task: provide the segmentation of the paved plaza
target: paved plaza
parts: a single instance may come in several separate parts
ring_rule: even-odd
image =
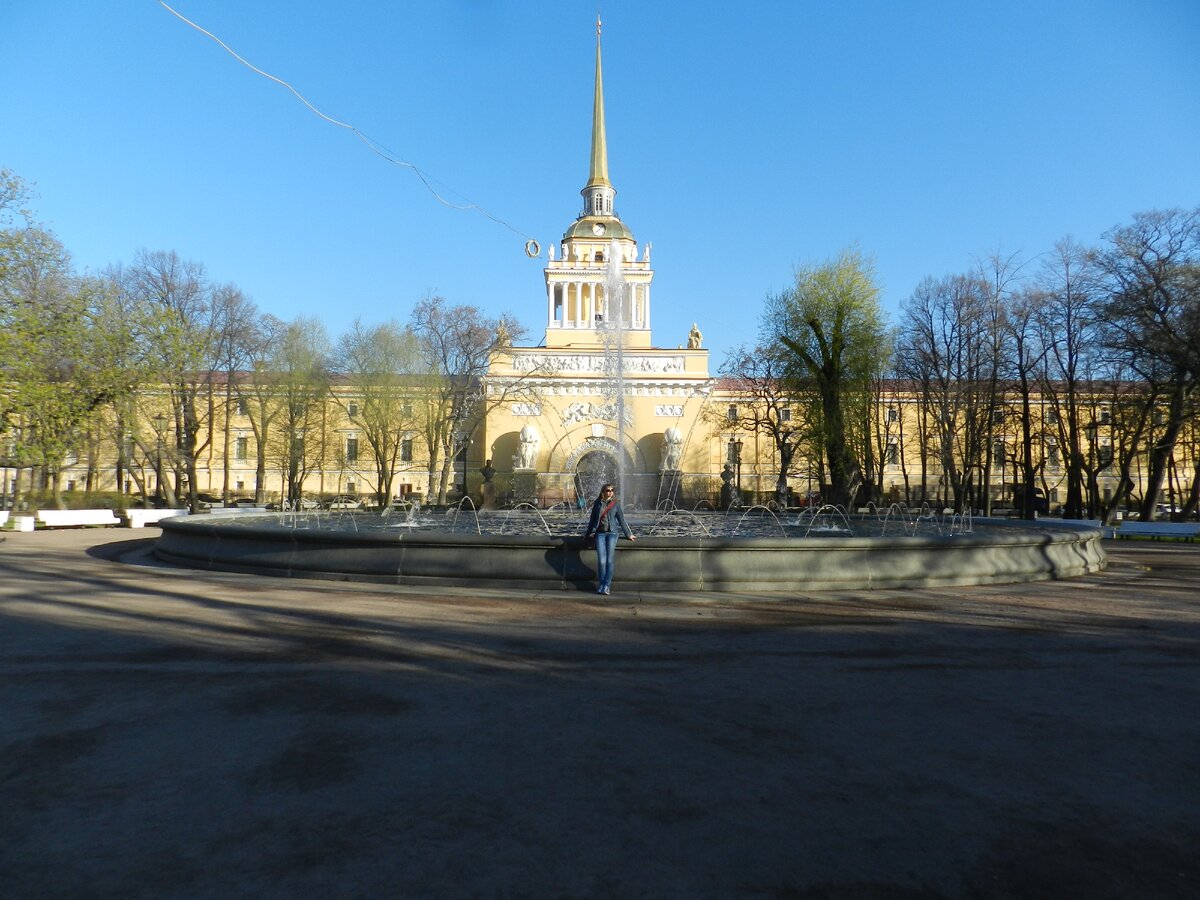
[[[194,572],[157,565],[129,530],[10,533],[0,545],[0,898],[748,897],[779,898],[1147,898],[1200,896],[1200,545],[1108,543],[1108,571],[1073,581],[1019,585],[781,596],[636,594],[622,591],[619,565],[612,596],[346,584]]]

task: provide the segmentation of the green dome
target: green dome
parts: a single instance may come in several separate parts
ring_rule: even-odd
[[[635,240],[631,231],[616,217],[606,216],[583,216],[575,221],[566,231],[563,236],[564,240],[579,238],[590,239],[604,239]],[[594,231],[593,226],[598,223],[604,225],[604,232],[598,236]]]

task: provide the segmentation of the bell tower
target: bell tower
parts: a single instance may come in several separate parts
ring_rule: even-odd
[[[615,316],[623,318],[623,345],[630,348],[651,348],[650,315],[650,291],[652,276],[649,244],[640,251],[632,233],[621,221],[614,208],[616,191],[609,180],[601,56],[601,23],[598,17],[589,178],[581,191],[583,206],[581,213],[563,234],[560,257],[556,259],[552,244],[545,273],[548,313],[545,347],[552,348],[598,348],[604,346],[605,335],[616,325]],[[620,282],[621,298],[609,298],[610,285]]]

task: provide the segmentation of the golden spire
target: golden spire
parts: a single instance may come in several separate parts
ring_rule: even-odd
[[[601,35],[602,23],[598,12],[596,23],[597,39],[592,139],[589,178],[585,189],[596,186],[611,187],[608,177],[606,135],[605,131],[601,55]]]

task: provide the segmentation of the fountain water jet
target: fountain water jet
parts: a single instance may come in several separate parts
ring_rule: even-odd
[[[615,239],[610,242],[604,286],[605,305],[602,323],[606,377],[605,382],[605,393],[614,412],[617,451],[616,465],[617,497],[626,498],[626,436],[625,375],[624,354],[628,324],[627,293],[625,279],[622,273],[621,246]]]

